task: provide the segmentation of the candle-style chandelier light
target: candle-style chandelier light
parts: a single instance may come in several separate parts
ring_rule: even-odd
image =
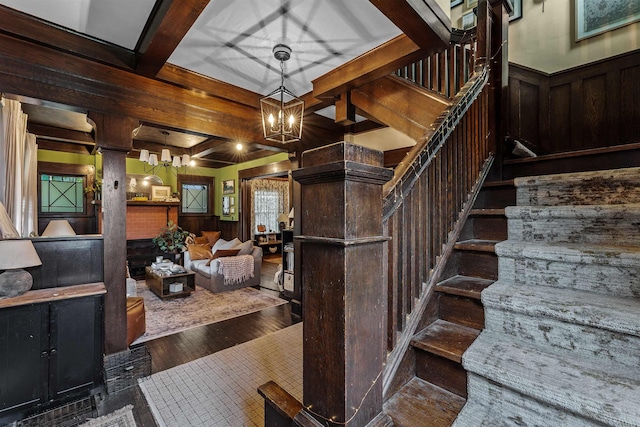
[[[149,150],[145,149],[140,150],[139,160],[146,163],[152,167],[147,171],[145,166],[145,173],[155,173],[156,168],[161,166],[170,169],[175,173],[182,172],[186,172],[186,167],[191,164],[190,156],[187,154],[172,156],[169,149],[167,147],[167,137],[170,133],[164,130],[160,132],[164,135],[164,147],[161,151],[161,156],[159,161],[157,153],[150,153]]]
[[[289,46],[282,44],[277,44],[273,49],[273,53],[275,58],[280,61],[281,77],[281,86],[260,100],[262,121],[264,138],[271,141],[283,143],[289,143],[297,141],[301,139],[304,108],[304,101],[297,97],[290,91],[285,88],[284,83],[284,62],[290,58],[292,50]]]

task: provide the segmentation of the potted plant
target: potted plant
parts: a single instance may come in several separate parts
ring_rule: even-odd
[[[85,193],[89,193],[93,192],[94,194],[94,200],[101,200],[102,182],[100,179],[95,179],[92,185],[93,186],[87,187],[84,189]]]
[[[152,239],[153,243],[157,245],[162,252],[169,253],[180,253],[186,246],[185,240],[190,234],[189,232],[184,230],[172,221],[170,220],[165,228],[162,228],[160,234]]]

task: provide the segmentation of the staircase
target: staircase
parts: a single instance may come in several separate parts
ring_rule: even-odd
[[[464,405],[467,397],[467,374],[461,363],[463,353],[477,337],[484,326],[484,312],[480,299],[480,293],[498,278],[498,261],[494,249],[496,243],[507,239],[507,221],[504,207],[515,204],[515,191],[512,180],[495,182],[488,182],[484,184],[465,223],[440,281],[436,286],[432,304],[423,320],[427,326],[413,337],[409,354],[415,369],[415,376],[386,402],[385,411],[393,420],[396,426],[428,425],[433,427],[450,426]]]
[[[453,425],[457,427],[472,426],[578,426],[597,425],[640,426],[640,243],[640,167],[596,172],[574,173],[515,179],[518,206],[507,208],[509,239],[494,246],[499,259],[499,280],[481,293],[485,312],[485,328],[463,357],[463,365],[469,372],[468,401]]]

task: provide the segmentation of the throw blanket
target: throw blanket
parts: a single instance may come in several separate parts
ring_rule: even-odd
[[[232,256],[219,258],[219,268],[218,272],[224,276],[224,285],[234,285],[242,282],[254,276],[254,257],[251,255],[241,255],[239,256]]]

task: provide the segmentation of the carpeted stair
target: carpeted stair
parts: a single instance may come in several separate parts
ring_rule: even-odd
[[[510,238],[494,247],[499,261],[498,281],[481,292],[485,313],[485,329],[463,355],[463,365],[469,373],[467,403],[453,425],[457,427],[474,426],[588,426],[593,425],[640,426],[640,260],[640,167],[605,171],[541,176],[516,179],[518,207],[506,208]]]

